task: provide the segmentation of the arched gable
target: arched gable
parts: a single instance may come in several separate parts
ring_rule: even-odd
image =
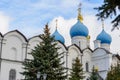
[[[91,58],[93,51],[91,49],[87,48],[82,51],[83,55],[84,58],[85,56],[87,61],[88,58]],[[89,60],[88,59],[88,61],[89,61]]]
[[[42,39],[38,36],[40,35],[36,36],[35,36],[31,38],[28,40],[28,44],[31,46],[35,46],[34,47],[42,41]]]
[[[91,65],[92,63],[92,58],[91,60],[92,54],[93,51],[89,48],[87,48],[83,50],[82,53],[83,53],[82,60],[83,68],[84,66],[83,70],[87,72],[91,71],[93,66]]]
[[[74,44],[68,47],[68,68],[71,69],[72,67],[73,60],[77,59],[76,58],[77,56],[80,60],[81,63],[82,59],[81,61],[82,57],[81,59],[82,55],[81,49],[76,45]],[[70,71],[68,71],[68,74],[70,74]]]
[[[5,34],[4,37],[5,39],[11,36],[17,37],[18,38],[23,42],[28,42],[27,38],[19,31],[18,30],[14,30],[12,31],[11,31]]]
[[[3,38],[3,42],[4,44],[2,46],[2,58],[10,60],[14,60],[23,61],[25,58],[26,50],[26,46],[28,45],[26,45],[28,41],[27,40],[25,36],[20,32],[17,30],[13,30],[15,31],[11,31],[5,34]]]
[[[93,57],[102,56],[109,54],[112,54],[110,52],[103,48],[96,48],[93,52]]]
[[[35,46],[39,45],[39,43],[43,40],[38,36],[40,35],[32,37],[28,40],[28,44],[27,53],[30,53],[32,49],[34,49]],[[27,54],[27,58],[31,59],[33,57],[29,54]]]
[[[91,54],[93,51],[93,50],[89,48],[86,48],[82,50],[82,52],[87,51],[89,51]]]
[[[70,53],[73,55],[75,54],[73,52],[72,54],[71,51],[69,50],[73,50],[79,54],[77,55],[82,55],[82,51],[81,50],[77,45],[74,44],[68,47],[68,52]]]
[[[103,71],[104,69],[104,71],[109,69],[111,65],[112,59],[112,54],[109,54],[111,53],[103,48],[98,48],[94,50],[92,55],[92,59],[93,65],[97,67],[99,71]]]
[[[62,43],[60,41],[56,41],[57,43],[58,48],[59,46],[65,53],[67,51],[67,47]]]
[[[66,55],[68,54],[67,49],[65,45],[59,41],[54,42],[57,43],[57,47],[59,48],[58,51],[59,54],[63,53],[62,54],[61,56],[63,56],[63,58],[61,58],[61,62],[64,62],[63,66],[67,67],[66,64],[67,64],[67,60],[66,60],[68,56]]]

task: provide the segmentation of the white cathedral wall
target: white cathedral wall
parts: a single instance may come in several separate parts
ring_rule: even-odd
[[[38,43],[39,45],[42,40],[41,41],[40,37],[36,36],[36,37],[31,38],[28,43],[27,51],[27,59],[32,59],[33,57],[29,54],[28,53],[30,53],[32,50],[33,49],[35,48],[36,45],[37,47]]]
[[[84,76],[86,76],[85,79],[86,80],[90,75],[90,73],[92,69],[92,64],[91,60],[92,52],[88,49],[87,49],[83,51],[82,61],[83,67],[83,71],[85,72]],[[88,63],[88,69],[89,71],[87,73],[86,68],[86,63]]]
[[[4,37],[4,41],[3,42],[4,44],[2,46],[2,57],[3,59],[7,59],[14,60],[23,61],[25,57],[25,51],[24,44],[26,44],[26,42],[23,42],[22,38],[20,37],[22,36],[17,35],[14,33],[12,34],[9,35],[9,34]]]
[[[61,62],[66,62],[62,65],[65,67],[67,66],[66,63],[67,51],[64,45],[61,43],[57,41],[57,47],[61,48],[57,51],[60,53],[62,53],[64,54],[60,56],[63,56],[63,59],[62,57]]]
[[[92,59],[93,65],[96,67],[94,68],[98,68],[99,73],[102,77],[103,78],[105,79],[107,74],[107,72],[111,65],[111,54],[106,53],[106,51],[102,49],[98,49],[94,51],[92,57]]]
[[[71,69],[72,69],[72,65],[74,58],[75,60],[77,56],[80,60],[81,62],[81,55],[82,55],[80,51],[77,47],[73,46],[70,46],[68,50],[68,68]],[[70,74],[70,70],[69,69],[68,74]]]
[[[0,56],[1,54],[1,48],[2,36],[0,34]],[[0,72],[0,78],[1,78],[1,70]],[[0,79],[0,80],[1,80],[1,79]]]
[[[1,54],[1,46],[2,40],[2,36],[0,34],[0,56]]]
[[[21,79],[22,77],[22,75],[18,73],[23,71],[21,67],[22,67],[22,64],[18,62],[21,61],[23,61],[25,58],[26,49],[27,43],[24,39],[19,33],[15,32],[11,33],[7,33],[9,34],[5,35],[3,42],[4,43],[2,47],[2,59],[3,59],[1,63],[1,72],[0,77],[1,75],[0,79],[1,78],[0,80],[8,80],[9,76],[9,73],[10,69],[15,69],[17,72],[17,78],[15,79]],[[62,61],[65,61],[65,62],[64,66],[68,66],[71,70],[72,66],[72,64],[73,60],[77,57],[79,57],[79,58],[81,62],[81,55],[82,57],[82,62],[84,70],[85,71],[86,71],[85,66],[86,68],[85,63],[88,62],[89,64],[89,70],[90,72],[93,65],[94,65],[98,67],[99,68],[99,72],[102,77],[105,78],[106,76],[107,71],[111,65],[112,62],[112,55],[108,54],[102,49],[98,49],[93,52],[93,53],[88,49],[84,50],[82,54],[80,49],[76,46],[74,45],[70,45],[72,46],[68,47],[68,52],[66,49],[64,45],[59,42],[58,43],[57,47],[61,47],[61,49],[57,52],[62,53],[60,52],[65,52],[64,55],[64,57]],[[28,44],[27,53],[31,52],[31,49],[35,49],[33,48],[42,41],[37,35],[36,37],[34,37],[30,39],[29,40]],[[82,49],[86,48],[88,44],[87,45],[87,41],[85,37],[74,37],[74,40],[72,39],[74,44],[80,45],[81,48]],[[32,57],[31,55],[27,54],[27,58],[31,59]],[[89,76],[89,72],[85,74],[85,75]],[[0,35],[0,41],[2,37]],[[66,57],[68,59],[66,62]],[[113,61],[115,63],[116,60]],[[65,54],[67,53],[68,55]],[[69,73],[70,75],[70,70]],[[80,44],[79,43],[80,41]],[[66,64],[67,63],[69,64]]]
[[[2,64],[1,67],[1,76],[0,80],[9,80],[9,72],[11,69],[15,69],[16,71],[16,80],[19,80],[23,78],[23,76],[19,73],[23,71],[22,68],[22,67],[21,63],[18,62],[14,62],[8,61],[3,60],[1,64]]]
[[[92,52],[88,49],[87,49],[83,51],[83,55],[82,59],[83,67],[84,69],[82,70],[86,71],[85,67],[86,69],[86,65],[84,64],[88,63],[89,65],[89,71],[91,71],[92,64],[91,66],[92,62],[91,61]]]
[[[22,75],[18,73],[21,72],[22,72],[22,64],[18,62],[22,62],[25,58],[25,54],[26,48],[25,50],[26,44],[27,43],[25,39],[20,33],[16,31],[11,31],[13,32],[8,32],[8,33],[4,35],[4,37],[2,45],[2,50],[1,59],[2,57],[1,65],[1,69],[0,80],[8,80],[9,76],[9,73],[10,69],[15,69],[17,73],[17,79],[21,79],[22,77]]]

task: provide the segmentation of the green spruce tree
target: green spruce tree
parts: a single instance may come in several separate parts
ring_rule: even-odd
[[[44,34],[40,35],[41,40],[42,38],[42,42],[40,42],[40,44],[35,47],[30,54],[32,55],[33,59],[26,59],[24,63],[23,64],[24,68],[23,66],[24,72],[21,73],[25,76],[25,80],[36,80],[37,78],[37,72],[41,72],[41,74],[42,74],[46,73],[47,75],[47,80],[65,80],[66,76],[65,75],[65,68],[63,66],[64,62],[61,62],[61,60],[63,57],[63,53],[58,53],[58,50],[61,48],[57,47],[57,43],[55,42],[54,37],[51,36],[49,30],[48,25],[46,25],[44,29]],[[40,80],[44,80],[42,78],[42,76]]]
[[[94,67],[93,65],[91,76],[90,75],[90,80],[98,80],[97,71]]]
[[[79,58],[77,56],[76,58],[72,64],[72,69],[69,80],[83,80],[84,78],[84,77],[83,74],[84,76],[83,71],[82,64],[80,62]]]
[[[112,29],[113,31],[116,26],[119,30],[120,22],[120,0],[103,0],[104,2],[103,3],[100,7],[96,8],[98,10],[98,14],[97,15],[99,19],[103,18],[107,19],[108,18],[114,18],[112,21],[112,22],[114,25],[113,24],[113,29]]]
[[[114,74],[113,73],[114,71],[112,66],[110,71],[108,71],[106,80],[114,80]]]
[[[113,67],[113,65],[110,70],[111,71],[108,71],[106,80],[120,80],[120,64],[116,64],[118,65]]]

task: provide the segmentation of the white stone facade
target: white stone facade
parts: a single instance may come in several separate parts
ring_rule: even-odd
[[[81,36],[77,36],[72,38],[72,44],[69,46],[68,47],[61,43],[62,42],[57,41],[59,47],[61,47],[62,48],[58,51],[61,52],[65,52],[64,56],[63,61],[65,61],[64,67],[65,66],[69,68],[72,68],[72,61],[77,57],[79,57],[82,64],[83,64],[83,68],[86,76],[85,80],[90,76],[90,72],[91,72],[93,66],[97,67],[98,69],[98,71],[101,77],[104,79],[106,78],[107,71],[108,71],[111,65],[116,65],[118,61],[119,63],[119,58],[111,53],[110,50],[110,45],[105,45],[107,44],[101,45],[99,41],[95,42],[95,48],[94,50],[90,49],[89,44],[89,40],[86,38]],[[10,70],[15,70],[16,74],[16,80],[20,80],[23,79],[23,76],[19,73],[23,71],[22,66],[22,62],[27,58],[32,58],[32,56],[26,53],[28,53],[32,51],[30,50],[35,48],[34,47],[42,41],[39,37],[40,36],[36,36],[29,39],[25,39],[27,38],[21,33],[17,30],[16,30],[8,32],[4,35],[0,34],[0,80],[9,80],[10,74]],[[68,71],[68,75],[70,72],[71,71]],[[88,69],[85,68],[88,67]]]

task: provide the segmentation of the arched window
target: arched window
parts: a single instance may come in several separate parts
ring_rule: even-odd
[[[10,53],[11,59],[16,60],[17,58],[17,49],[14,47],[12,47]]]
[[[9,80],[16,80],[16,70],[15,69],[11,69],[9,72]]]
[[[89,72],[89,65],[87,61],[86,64],[86,72]]]

